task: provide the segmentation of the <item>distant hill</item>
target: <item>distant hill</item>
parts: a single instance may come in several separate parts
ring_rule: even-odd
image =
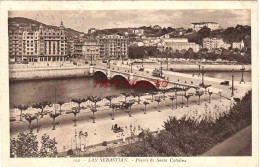
[[[9,29],[16,30],[20,29],[19,28],[19,27],[23,29],[28,27],[32,27],[32,29],[37,30],[38,30],[41,23],[44,28],[57,29],[60,27],[49,25],[47,25],[43,23],[39,22],[35,20],[30,19],[21,17],[15,17],[11,18],[8,18],[8,23]],[[66,27],[66,22],[65,24],[65,33],[69,38],[76,35],[77,36],[79,36],[82,32],[77,31]]]

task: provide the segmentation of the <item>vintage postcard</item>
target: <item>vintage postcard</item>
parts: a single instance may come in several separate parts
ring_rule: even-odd
[[[223,2],[148,2],[80,2],[47,1],[35,2],[6,2],[0,2],[1,30],[1,57],[0,61],[1,71],[0,93],[1,117],[1,162],[4,167],[13,166],[105,166],[218,166],[234,166],[249,167],[258,166],[258,55],[257,48],[258,40],[257,2]]]

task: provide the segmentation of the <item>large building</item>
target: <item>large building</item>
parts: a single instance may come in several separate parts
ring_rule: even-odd
[[[166,39],[163,39],[161,45],[158,47],[163,48],[159,50],[169,50],[173,52],[184,50],[193,49],[194,52],[198,52],[199,50],[199,45],[195,43],[188,42],[188,39],[186,38],[170,38]]]
[[[129,40],[127,36],[113,35],[101,35],[103,36],[98,36],[98,38],[97,38],[100,48],[100,58],[108,58],[112,59],[127,58],[128,56],[128,46]]]
[[[224,42],[223,39],[215,38],[203,38],[203,48],[206,48],[210,50],[219,48],[223,48],[228,49],[231,45]]]
[[[83,43],[82,49],[82,53],[84,57],[84,58],[89,60],[91,59],[95,60],[100,58],[100,49],[99,44],[97,39],[86,39]]]
[[[55,30],[53,29],[44,29],[42,25],[39,28],[39,30],[34,30],[28,29],[22,32],[18,32],[19,36],[16,36],[17,32],[10,32],[9,35],[9,56],[11,57],[15,55],[17,57],[16,60],[20,59],[23,60],[31,62],[52,61],[62,61],[66,60],[67,56],[67,43],[65,33],[65,29],[62,22],[59,28]],[[16,52],[18,48],[19,52]],[[17,39],[19,39],[18,42],[17,41],[16,43]],[[14,50],[15,52],[12,51]]]
[[[22,51],[22,31],[20,30],[17,31],[13,30],[9,30],[9,55],[10,59],[14,61],[19,61],[17,60],[21,59]]]
[[[205,26],[211,29],[211,30],[215,30],[220,29],[220,25],[218,23],[212,22],[202,22],[198,23],[191,23],[191,27],[194,31],[198,31],[204,27]]]

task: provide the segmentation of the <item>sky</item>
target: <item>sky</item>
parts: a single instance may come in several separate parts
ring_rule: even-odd
[[[180,27],[189,28],[191,24],[189,23],[206,21],[219,23],[222,28],[228,28],[226,27],[236,26],[237,24],[246,25],[250,25],[250,10],[93,10],[57,11],[48,11],[9,11],[9,17],[23,17],[31,19],[50,25],[59,26],[62,19],[65,27],[74,29],[81,32],[87,32],[89,28],[105,29],[110,28],[122,28],[159,25],[162,27],[166,27],[170,26],[174,28]]]

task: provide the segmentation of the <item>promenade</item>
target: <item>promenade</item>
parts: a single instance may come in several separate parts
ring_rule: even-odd
[[[56,126],[56,130],[52,130],[52,118],[44,118],[47,122],[41,120],[40,121],[42,128],[38,134],[35,129],[34,131],[37,136],[40,143],[41,136],[46,133],[50,135],[51,138],[55,138],[58,143],[57,147],[59,152],[63,152],[65,147],[65,151],[70,148],[76,149],[76,142],[78,148],[80,142],[86,146],[95,145],[101,143],[104,141],[110,141],[119,139],[123,140],[123,137],[130,137],[130,124],[135,130],[135,136],[142,131],[138,127],[152,131],[156,131],[159,129],[163,129],[163,124],[170,116],[174,116],[180,118],[185,115],[194,119],[202,119],[203,114],[211,115],[213,117],[217,117],[216,113],[219,114],[224,112],[228,112],[229,108],[233,104],[230,100],[223,98],[221,103],[218,96],[212,96],[211,103],[208,103],[208,96],[206,96],[201,98],[201,105],[197,104],[199,98],[194,97],[189,100],[189,107],[186,107],[186,102],[183,108],[181,108],[182,104],[180,104],[181,100],[179,97],[178,108],[172,110],[171,106],[172,102],[168,99],[161,102],[160,106],[161,112],[157,112],[157,104],[155,101],[147,106],[147,114],[143,113],[144,105],[140,104],[132,107],[132,117],[129,117],[127,113],[116,111],[115,120],[111,120],[110,114],[112,110],[100,110],[96,113],[101,115],[96,115],[97,118],[96,123],[92,123],[92,120],[90,119],[91,113],[86,111],[81,113],[77,118],[80,120],[77,126],[73,126],[73,115],[63,115],[57,118],[55,122],[61,122],[62,124]],[[11,127],[14,131],[11,130],[11,138],[16,137],[18,133],[26,128],[28,129],[28,122],[23,121],[21,122],[15,122],[11,123]],[[113,124],[117,124],[124,129],[123,134],[114,133],[111,129]],[[80,140],[77,136],[75,139],[75,131],[78,135],[80,131],[88,133],[88,137],[82,137]],[[62,121],[66,117],[70,117],[68,123],[63,123]],[[100,117],[103,113],[106,116]],[[47,126],[42,126],[44,122]],[[86,113],[87,117],[83,117]],[[143,100],[148,97],[144,97]]]

